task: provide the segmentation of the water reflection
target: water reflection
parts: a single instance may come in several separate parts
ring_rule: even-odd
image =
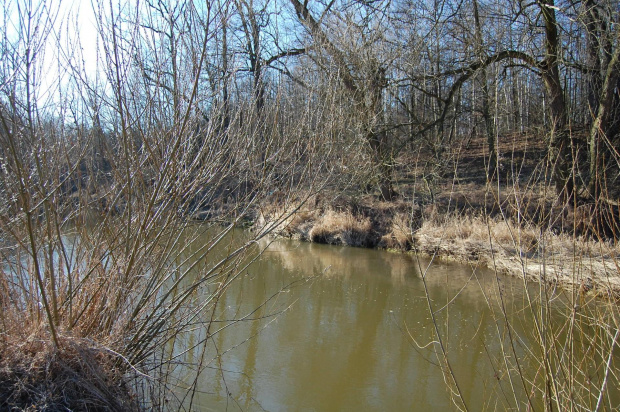
[[[236,319],[248,319],[223,329],[208,341],[206,358],[211,361],[199,378],[198,388],[204,392],[197,395],[192,406],[194,410],[261,410],[278,411],[301,410],[333,411],[350,410],[440,410],[453,409],[433,344],[433,331],[422,276],[425,280],[450,360],[469,407],[478,410],[484,408],[505,410],[525,401],[517,384],[509,382],[514,375],[501,360],[503,354],[520,356],[530,347],[531,324],[522,319],[526,303],[520,281],[508,277],[496,278],[492,273],[473,267],[443,263],[429,264],[412,256],[373,250],[328,246],[280,240],[271,244],[261,258],[249,267],[222,297],[212,332]],[[513,333],[521,337],[514,347],[509,347],[498,303],[498,290],[503,291],[504,303],[515,322]],[[192,369],[178,375],[181,382],[190,383],[195,375]],[[193,341],[204,339],[205,331],[197,331]],[[518,397],[509,396],[514,385]],[[192,357],[200,355],[198,346]]]

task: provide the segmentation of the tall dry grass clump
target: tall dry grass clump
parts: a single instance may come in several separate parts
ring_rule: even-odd
[[[412,214],[410,213],[397,212],[391,219],[389,230],[387,234],[383,235],[380,242],[380,246],[385,247],[389,249],[408,250],[412,247],[414,239],[413,236],[414,230],[414,226],[418,224]]]
[[[58,347],[53,344],[46,333],[37,332],[37,325],[19,324],[20,334],[10,330],[0,349],[0,408],[8,410],[42,410],[135,411],[140,410],[140,403],[126,379],[124,369],[116,364],[117,355],[110,352],[103,343],[96,343],[92,340],[63,335],[58,337]]]
[[[371,238],[371,234],[372,226],[369,218],[365,217],[357,217],[348,211],[340,211],[329,210],[321,216],[317,223],[311,229],[309,235],[311,240],[318,243],[337,244],[343,244],[351,246],[366,246]]]

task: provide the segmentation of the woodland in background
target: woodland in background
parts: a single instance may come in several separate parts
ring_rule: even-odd
[[[235,0],[204,3],[156,1],[96,4],[97,28],[80,28],[99,31],[99,44],[81,44],[74,14],[61,14],[55,2],[6,3],[1,51],[2,155],[4,191],[17,162],[35,168],[34,154],[46,145],[70,145],[64,164],[56,163],[55,180],[65,194],[75,193],[77,185],[112,184],[119,151],[147,157],[156,165],[166,154],[152,150],[152,141],[172,141],[182,125],[182,139],[177,142],[184,165],[183,174],[193,174],[205,161],[196,154],[211,136],[223,146],[243,132],[249,137],[222,158],[239,168],[217,194],[250,192],[265,167],[280,169],[271,183],[276,191],[288,179],[300,179],[292,169],[271,159],[291,138],[304,141],[296,155],[300,165],[307,154],[320,152],[328,170],[313,170],[330,181],[327,185],[353,193],[378,192],[383,200],[392,200],[408,191],[399,187],[413,168],[432,199],[438,181],[455,176],[458,153],[483,139],[477,156],[485,160],[473,165],[485,181],[515,186],[516,180],[555,185],[559,203],[615,203],[618,193],[620,124],[618,3],[610,0],[566,1],[311,1]],[[516,151],[534,161],[530,173],[510,178],[504,171],[521,167],[509,157]],[[194,198],[183,213],[210,207],[210,199],[202,199],[200,183],[185,195]],[[84,65],[81,50],[96,47],[98,54],[97,71]],[[106,207],[119,207],[120,196],[104,201]],[[145,188],[154,184],[147,168],[143,170]],[[514,150],[506,150],[504,142],[515,142],[515,136],[522,136]],[[56,80],[48,78],[55,69],[63,74]],[[286,130],[295,121],[294,137]],[[8,209],[17,207],[6,195]]]
[[[129,386],[108,386],[131,370],[165,378],[177,360],[157,358],[164,343],[178,340],[200,320],[206,335],[196,347],[208,344],[218,299],[246,265],[244,257],[261,239],[296,219],[303,223],[302,207],[316,207],[327,213],[316,239],[330,239],[329,225],[340,225],[333,209],[347,211],[345,226],[360,223],[369,232],[382,207],[401,217],[402,238],[408,243],[423,218],[461,213],[486,227],[488,216],[505,219],[514,251],[520,258],[535,250],[546,260],[545,231],[590,237],[617,248],[620,187],[620,3],[614,0],[336,0],[92,1],[93,21],[78,19],[79,11],[54,1],[0,0],[0,252],[3,264],[0,280],[0,399],[10,399],[8,405],[26,405],[42,393],[42,404],[72,409],[77,407],[40,391],[36,379],[55,381],[67,396],[85,406],[88,391],[94,403],[116,410],[138,407],[123,395]],[[262,220],[246,243],[214,261],[209,253],[238,227]],[[617,256],[606,249],[598,254],[614,261],[602,263],[605,283],[618,274]],[[204,230],[213,230],[212,242],[195,251],[187,246]],[[614,322],[596,324],[613,338],[607,349],[612,354],[619,334]],[[210,265],[184,267],[188,252]],[[527,226],[530,232],[526,246],[513,236]],[[196,290],[208,290],[210,300],[194,304]],[[562,405],[561,390],[552,394],[550,385],[544,395]],[[391,247],[363,237],[359,245]],[[83,386],[69,371],[90,375]],[[605,374],[597,405],[601,404],[608,380]],[[159,389],[144,389],[154,403]],[[589,282],[570,274],[573,286]],[[97,41],[86,41],[86,33],[96,33]],[[36,383],[22,385],[26,375]]]

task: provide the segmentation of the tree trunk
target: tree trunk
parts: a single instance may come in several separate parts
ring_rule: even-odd
[[[228,52],[227,27],[228,29],[228,5],[225,11],[225,19],[222,24],[222,73],[223,83],[222,88],[223,108],[222,106],[223,113],[222,128],[224,133],[227,135],[230,124],[230,111],[229,82]]]
[[[303,4],[298,0],[290,0],[301,22],[308,28],[316,43],[320,44],[333,59],[338,68],[337,75],[347,90],[351,93],[356,106],[365,108],[364,118],[367,140],[372,152],[371,155],[375,166],[378,170],[378,182],[381,195],[387,201],[394,199],[397,195],[393,187],[393,174],[391,164],[391,152],[387,146],[387,137],[385,131],[376,131],[377,119],[383,119],[383,108],[382,99],[383,91],[387,85],[387,81],[384,70],[377,61],[371,59],[369,70],[363,72],[369,76],[361,79],[354,75],[345,53],[334,45],[321,27],[319,21],[314,18],[307,7],[307,2]]]
[[[369,92],[371,95],[371,103],[368,110],[372,115],[369,120],[368,129],[368,138],[375,164],[378,169],[379,188],[381,193],[382,198],[386,201],[391,201],[398,196],[393,186],[392,154],[388,148],[387,141],[387,136],[385,131],[377,131],[377,124],[383,120],[383,91],[387,85],[387,80],[385,76],[385,70],[375,62],[377,67],[374,68],[369,88]]]
[[[620,57],[620,48],[617,44],[615,49],[608,64],[598,100],[599,103],[596,112],[596,116],[590,130],[589,139],[589,183],[588,187],[590,195],[596,200],[601,194],[601,183],[605,173],[601,173],[604,166],[603,151],[600,144],[601,138],[605,136],[609,127],[609,114],[612,108],[614,90],[618,82],[618,65]],[[616,43],[620,42],[620,30],[616,30]]]
[[[560,78],[559,59],[560,41],[556,17],[554,0],[538,0],[545,26],[545,59],[541,66],[546,93],[549,99],[549,110],[551,126],[549,141],[549,156],[552,167],[552,177],[554,181],[557,193],[563,195],[563,200],[567,201],[573,196],[574,186],[571,174],[573,165],[572,158],[571,135],[568,129],[568,118],[564,93]]]
[[[495,141],[495,129],[493,119],[490,112],[490,100],[486,67],[484,65],[481,70],[479,80],[482,90],[482,112],[485,128],[489,153],[489,157],[487,169],[487,180],[491,181],[496,173],[497,163],[497,159]],[[475,25],[476,41],[476,54],[479,60],[484,61],[484,51],[482,37],[482,33],[477,0],[473,0],[473,5]]]

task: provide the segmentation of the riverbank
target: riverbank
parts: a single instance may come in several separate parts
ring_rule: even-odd
[[[16,324],[13,330],[6,331],[4,339],[0,340],[0,410],[47,411],[73,410],[94,411],[136,411],[140,410],[138,401],[119,368],[115,364],[118,357],[91,340],[62,335],[58,336],[58,346],[54,345],[41,327],[31,327]]]
[[[353,199],[340,196],[333,201],[327,196],[315,197],[302,206],[276,203],[262,210],[256,221],[257,228],[265,227],[270,221],[297,210],[273,232],[279,236],[316,243],[386,249],[484,266],[505,274],[575,290],[586,295],[620,298],[620,247],[616,241],[590,235],[579,211],[556,207],[541,196],[524,198],[538,216],[538,220],[532,219],[532,215],[514,208],[514,194],[493,195],[480,186],[469,186],[466,190],[448,192],[438,196],[435,203],[423,205],[409,201],[382,202],[371,196]],[[503,202],[494,201],[503,196]],[[472,198],[482,199],[473,203]],[[543,210],[546,203],[548,211]],[[571,223],[574,230],[570,232]]]

